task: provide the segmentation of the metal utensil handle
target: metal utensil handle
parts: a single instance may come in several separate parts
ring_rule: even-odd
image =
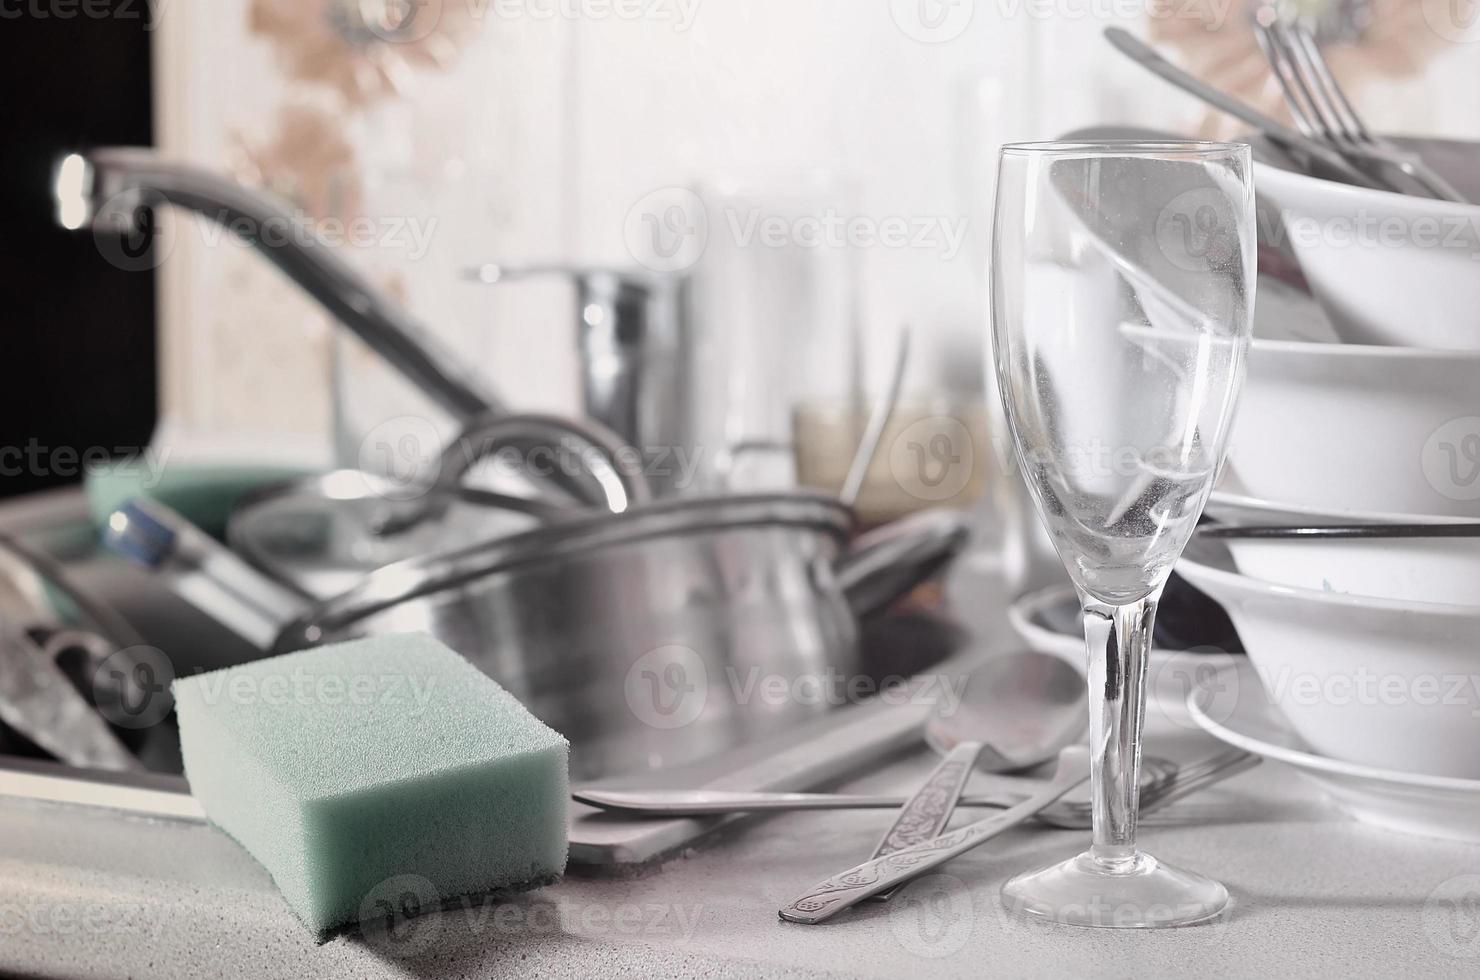
[[[1088,758],[1085,752],[1078,763],[1057,777],[1046,787],[1017,806],[959,829],[881,858],[875,859],[819,882],[800,897],[781,909],[778,914],[785,920],[805,924],[821,922],[871,896],[897,886],[966,852],[1029,818],[1088,779]]]
[[[1216,108],[1254,127],[1286,148],[1293,148],[1339,173],[1350,183],[1372,189],[1386,189],[1330,148],[1282,124],[1238,99],[1228,95],[1172,64],[1152,48],[1123,29],[1112,27],[1104,30],[1104,36],[1119,50],[1158,76]]]
[[[1201,537],[1223,539],[1306,539],[1403,538],[1480,537],[1480,521],[1454,524],[1384,524],[1310,526],[1210,526],[1199,528],[1198,533]]]
[[[941,834],[949,823],[983,746],[980,742],[967,741],[956,745],[938,764],[921,787],[905,804],[871,856],[876,859],[924,842]],[[887,901],[896,890],[892,889],[873,896],[876,900]]]
[[[277,583],[238,555],[205,534],[172,509],[150,498],[133,498],[110,515],[100,540],[104,548],[158,575],[172,592],[263,651],[271,649],[279,632],[305,612],[305,599]]]
[[[727,815],[734,813],[858,809],[897,809],[909,803],[909,798],[899,795],[862,795],[815,793],[695,791],[677,790],[627,791],[592,789],[572,790],[573,801],[600,809],[626,814],[658,818]],[[956,802],[957,807],[1007,809],[1023,801],[1022,794],[965,795]]]
[[[947,825],[974,767],[975,761],[983,748],[980,742],[963,742],[955,747],[943,758],[920,788],[901,808],[898,816],[873,853],[870,858],[880,858],[923,842],[939,835]]]
[[[856,450],[838,498],[850,508],[856,504],[883,437],[896,409],[909,359],[911,328],[906,324],[900,330],[897,338],[891,378],[887,388],[874,405],[863,436]]]
[[[836,569],[839,584],[856,616],[863,618],[882,610],[894,600],[929,578],[955,557],[970,540],[970,527],[965,516],[955,511],[935,510],[915,513],[858,537],[849,552],[838,561]]]
[[[897,795],[866,795],[796,792],[738,792],[707,790],[607,790],[591,788],[572,790],[572,799],[587,806],[632,815],[662,818],[787,811],[816,811],[850,809],[895,809],[907,805],[909,798]],[[1192,792],[1228,778],[1257,764],[1258,757],[1242,752],[1224,754],[1179,768],[1153,779],[1146,771],[1159,760],[1149,759],[1144,762],[1140,809],[1142,814],[1151,813]],[[1008,809],[1025,801],[1022,793],[965,794],[956,801],[956,807]],[[1088,814],[1088,804],[1061,803],[1061,807],[1080,806]]]

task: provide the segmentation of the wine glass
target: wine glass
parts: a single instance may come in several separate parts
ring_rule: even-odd
[[[1158,598],[1206,503],[1223,461],[1247,352],[1255,282],[1255,230],[1249,147],[1240,143],[1170,142],[1018,143],[1003,147],[998,177],[992,267],[992,334],[997,381],[1018,459],[1035,506],[1080,595],[1088,654],[1093,838],[1089,850],[1054,866],[1013,878],[1003,888],[1003,900],[1016,912],[1087,926],[1143,927],[1185,925],[1217,916],[1229,901],[1223,885],[1139,852],[1135,842],[1146,664]]]

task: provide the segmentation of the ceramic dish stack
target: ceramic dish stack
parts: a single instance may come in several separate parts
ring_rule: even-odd
[[[1444,524],[1480,520],[1480,213],[1480,208],[1341,185],[1259,164],[1256,181],[1264,212],[1279,214],[1284,245],[1298,261],[1333,334],[1328,342],[1258,339],[1252,346],[1227,474],[1206,513],[1221,522],[1241,525]],[[1404,538],[1195,540],[1176,570],[1228,611],[1248,653],[1248,664],[1228,667],[1194,691],[1188,706],[1193,720],[1220,739],[1299,768],[1354,817],[1405,832],[1480,841],[1480,538]],[[1480,146],[1424,141],[1408,144],[1480,201]]]

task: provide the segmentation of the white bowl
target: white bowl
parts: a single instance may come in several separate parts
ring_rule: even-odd
[[[1344,342],[1450,349],[1480,349],[1480,219],[1480,207],[1368,189],[1306,176],[1265,164],[1255,164],[1255,182],[1262,204],[1279,212],[1286,242],[1298,259],[1312,291]],[[1469,166],[1473,169],[1480,158],[1480,147],[1469,145]]]
[[[1229,458],[1240,483],[1255,497],[1328,511],[1370,511],[1442,517],[1480,517],[1480,459],[1471,458],[1480,438],[1480,351],[1442,352],[1403,348],[1256,340],[1251,344],[1245,385],[1232,436]]]
[[[1195,539],[1175,570],[1225,608],[1235,625],[1269,699],[1306,743],[1325,756],[1387,769],[1461,778],[1480,778],[1480,606],[1381,599],[1270,583],[1234,572],[1225,550]]]
[[[1287,539],[1234,538],[1224,540],[1240,573],[1257,579],[1301,588],[1377,598],[1480,606],[1480,538],[1397,538]]]

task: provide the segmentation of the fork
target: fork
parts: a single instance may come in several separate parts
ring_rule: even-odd
[[[849,809],[897,809],[907,801],[904,797],[881,795],[843,795],[818,793],[739,792],[694,790],[608,790],[589,788],[572,791],[574,801],[623,815],[651,818],[710,816],[738,813]],[[1149,813],[1202,788],[1256,765],[1260,757],[1238,750],[1230,750],[1179,768],[1157,760],[1162,771],[1143,781],[1140,797],[1140,812]],[[1087,801],[1060,801],[1035,814],[1038,822],[1065,829],[1083,829],[1091,826],[1091,804]],[[958,800],[957,807],[1011,808],[1026,799],[1024,794],[997,793],[988,795],[969,795]]]
[[[1386,138],[1371,133],[1338,83],[1309,29],[1299,22],[1287,23],[1277,19],[1256,18],[1254,25],[1257,40],[1271,68],[1296,125],[1304,135],[1323,142],[1385,182],[1393,190],[1408,194],[1415,186],[1427,196],[1458,203],[1471,203],[1465,196],[1415,154],[1404,150]],[[1393,169],[1404,175],[1413,186],[1404,185],[1392,178]]]

